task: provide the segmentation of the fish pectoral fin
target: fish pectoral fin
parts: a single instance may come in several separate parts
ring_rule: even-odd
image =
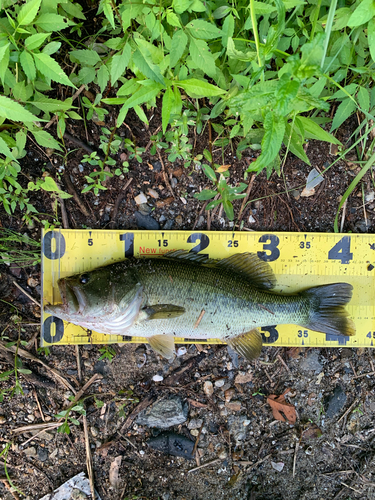
[[[158,304],[160,305],[147,306],[144,310],[148,315],[147,320],[159,319],[166,319],[175,318],[185,313],[185,308],[183,307],[171,304]]]
[[[257,329],[252,329],[251,331],[241,334],[234,338],[227,341],[228,345],[238,353],[244,357],[248,360],[253,360],[259,357],[262,347],[262,337],[260,333]]]
[[[174,354],[174,337],[170,335],[154,335],[148,339],[148,341],[153,350],[162,356],[168,359],[173,358]]]

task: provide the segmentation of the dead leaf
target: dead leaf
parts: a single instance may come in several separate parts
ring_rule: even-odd
[[[236,401],[232,401],[234,402],[227,402],[225,405],[229,410],[234,411],[240,411],[241,409],[241,403]]]
[[[240,375],[242,374],[237,375],[235,379],[235,384],[244,384],[252,381],[253,380],[253,376],[252,373],[247,373],[244,375]]]
[[[292,404],[287,403],[284,396],[290,391],[289,387],[283,394],[279,396],[273,395],[268,396],[267,399],[268,404],[271,406],[274,418],[277,420],[284,422],[286,421],[282,414],[283,413],[290,424],[295,424],[297,416],[295,408]]]
[[[168,197],[168,198],[156,202],[156,206],[157,208],[161,208],[165,206],[166,205],[168,205],[174,201],[174,198],[172,197]]]
[[[119,489],[120,485],[120,481],[119,472],[121,464],[122,458],[122,456],[117,456],[113,461],[110,466],[109,475],[109,480],[112,487],[116,489]]]
[[[313,406],[314,402],[316,399],[316,394],[314,393],[310,393],[308,397],[307,403],[309,406]]]
[[[314,439],[316,439],[322,436],[322,431],[316,424],[312,423],[302,432],[302,440],[306,441],[310,441]]]
[[[290,358],[297,359],[299,358],[299,354],[301,353],[302,349],[301,347],[293,347],[289,349],[288,349],[287,353]]]
[[[216,173],[222,173],[228,170],[231,166],[232,165],[222,165],[216,169]]]
[[[208,406],[208,405],[192,399],[188,398],[187,400],[191,406],[198,408],[207,408]]]

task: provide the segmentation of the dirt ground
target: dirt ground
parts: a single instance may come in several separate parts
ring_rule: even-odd
[[[32,374],[19,376],[24,395],[5,395],[0,405],[0,441],[3,447],[11,443],[6,462],[8,472],[15,485],[30,499],[38,499],[86,468],[85,443],[88,437],[92,455],[95,486],[102,499],[193,500],[241,499],[248,500],[313,500],[375,498],[375,417],[373,352],[365,349],[344,349],[264,348],[259,361],[248,363],[223,346],[187,346],[187,352],[168,363],[144,346],[116,345],[114,360],[100,360],[99,346],[81,346],[78,351],[72,346],[53,346],[48,356],[38,349],[39,307],[13,285],[14,280],[38,302],[40,298],[40,267],[30,266],[22,269],[1,264],[0,317],[3,343],[20,338],[30,343],[21,347],[33,355],[34,359],[20,358]],[[170,165],[164,153],[161,158],[145,153],[141,164],[131,159],[129,173],[109,180],[100,195],[80,194],[90,168],[80,162],[84,151],[77,142],[66,138],[67,147],[75,150],[63,170],[61,157],[55,154],[47,156],[32,144],[22,166],[25,184],[47,170],[68,192],[73,186],[79,197],[64,201],[67,220],[70,228],[143,228],[149,224],[165,229],[227,230],[234,226],[219,209],[209,215],[192,195],[210,184],[202,172],[194,167],[184,168],[180,161]],[[352,161],[338,162],[328,170],[313,196],[307,198],[300,195],[311,168],[290,154],[280,178],[275,173],[268,182],[264,173],[255,178],[246,207],[242,214],[243,230],[304,231],[331,232],[339,200],[360,168]],[[192,459],[164,453],[151,447],[161,432],[139,421],[140,410],[151,411],[160,400],[163,405],[171,401],[180,406],[181,421],[165,431],[180,434],[180,439],[170,434],[169,451],[190,450]],[[374,232],[373,180],[369,172],[347,202],[342,232]],[[91,380],[82,396],[95,395],[85,400],[88,434],[85,441],[83,416],[73,413],[80,425],[71,424],[71,434],[55,432],[56,414],[66,408],[73,393],[51,369],[57,370],[76,392]],[[253,154],[249,149],[239,161],[235,156],[235,149],[214,148],[214,160],[231,165],[231,183],[240,182]],[[157,113],[148,130],[131,115],[117,133],[131,139],[130,129],[140,147],[147,147],[150,135],[159,125]],[[310,140],[307,151],[312,166],[322,170],[335,160],[326,144]],[[273,413],[267,396],[282,395],[298,417],[295,424],[278,420]],[[23,226],[17,213],[13,218],[0,213],[1,225],[40,239],[40,226]],[[47,193],[40,192],[30,199],[41,214],[54,214],[54,205]],[[8,500],[23,496],[11,491],[0,463],[0,498]],[[0,373],[12,369],[13,354],[0,348]],[[69,134],[87,144],[87,138],[81,124],[67,126]],[[96,150],[100,129],[93,123],[89,131],[89,147]],[[158,197],[149,196],[145,206],[138,207],[134,198],[152,188]],[[207,146],[207,135],[196,140],[194,154],[200,154]],[[339,139],[345,144],[353,129],[348,122],[340,131]],[[12,374],[8,381],[0,379],[0,390],[14,386],[15,380]],[[33,426],[42,423],[47,426],[39,435]],[[240,214],[240,201],[235,203],[235,215]],[[108,115],[107,127],[113,126],[114,118]],[[16,430],[27,425],[32,427],[20,433]],[[22,325],[15,322],[16,316],[22,318]],[[363,195],[369,201],[364,208]]]

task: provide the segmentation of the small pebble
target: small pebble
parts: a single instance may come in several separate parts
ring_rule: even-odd
[[[285,464],[282,462],[272,462],[271,460],[271,464],[272,468],[279,472],[281,472],[283,469]]]
[[[84,170],[84,168],[82,164],[79,164],[78,167],[79,172],[81,172],[81,174]]]
[[[158,375],[154,375],[152,379],[154,379],[152,380],[156,382],[160,382],[164,379],[162,375],[160,375],[156,374]]]
[[[6,423],[7,420],[5,416],[4,415],[0,415],[0,424],[2,424]]]
[[[91,433],[93,437],[97,437],[99,434],[99,429],[97,427],[93,426],[92,426],[90,430],[91,430]]]
[[[159,194],[153,189],[149,188],[147,192],[148,195],[155,199],[158,199],[159,198]]]
[[[194,435],[192,436],[197,437],[199,433],[199,430],[197,429],[193,429],[190,431],[191,435]]]
[[[30,288],[35,288],[39,283],[40,282],[36,279],[32,277],[30,277],[27,281],[28,286],[32,287]]]
[[[205,381],[204,384],[204,388],[203,386],[204,391],[207,396],[212,396],[213,392],[213,386],[212,382],[209,381]]]
[[[181,356],[185,355],[187,351],[186,347],[181,347],[177,349],[177,356]]]
[[[224,386],[225,382],[225,380],[223,379],[218,379],[220,380],[216,380],[215,383],[215,387],[219,387],[219,388]]]
[[[141,193],[134,198],[134,199],[137,205],[141,205],[142,204],[147,203],[147,198],[143,192],[139,192]]]

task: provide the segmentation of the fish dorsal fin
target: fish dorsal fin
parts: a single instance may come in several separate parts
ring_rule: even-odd
[[[164,256],[165,258],[172,259],[184,260],[192,262],[199,264],[214,265],[219,261],[214,259],[209,258],[205,255],[185,250],[176,250],[178,251],[173,251],[165,253]]]
[[[262,337],[260,333],[256,328],[251,331],[241,334],[234,338],[227,340],[228,345],[238,353],[248,360],[253,360],[259,357],[262,347]]]
[[[262,260],[254,253],[244,253],[240,254],[235,254],[216,263],[216,267],[222,267],[235,272],[241,275],[250,281],[256,288],[268,290],[274,288],[276,284],[276,279],[270,265]]]
[[[156,305],[152,305],[145,308],[144,310],[148,315],[147,320],[159,319],[166,319],[175,318],[185,313],[185,308],[183,307],[172,304],[160,304]]]
[[[156,335],[149,337],[148,341],[153,350],[162,356],[168,359],[172,359],[174,355],[174,337],[170,335],[166,335],[160,334],[162,335]]]
[[[232,271],[246,278],[256,287],[260,289],[270,290],[276,286],[276,279],[270,265],[262,260],[255,253],[240,253],[232,255],[229,257],[221,260],[213,259],[201,254],[184,250],[171,251],[163,255],[169,259],[183,260],[192,262],[210,267],[221,267]]]

